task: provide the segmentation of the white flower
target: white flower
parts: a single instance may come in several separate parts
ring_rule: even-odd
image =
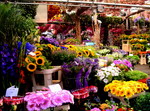
[[[105,78],[103,81],[104,83],[108,83],[108,79]]]

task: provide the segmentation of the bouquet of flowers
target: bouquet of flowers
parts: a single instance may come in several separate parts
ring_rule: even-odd
[[[70,103],[74,104],[74,101],[73,96],[69,91],[65,90],[62,90],[57,92],[45,91],[40,91],[27,93],[25,97],[24,96],[24,101],[28,102],[27,103],[27,104],[26,108],[30,111],[35,111],[33,110],[39,111],[44,110],[48,108],[57,107],[55,106],[60,106],[64,103]]]
[[[96,77],[101,81],[102,81],[107,84],[107,83],[111,82],[114,76],[119,76],[119,75],[121,71],[119,68],[112,65],[107,67],[102,68],[99,70],[97,70],[97,72]]]
[[[114,60],[113,63],[123,71],[128,71],[131,67],[132,69],[132,65],[131,62],[125,59],[123,60]]]
[[[137,94],[143,92],[144,90],[148,90],[149,88],[146,83],[144,83],[136,81],[123,81],[113,80],[112,82],[106,85],[105,84],[104,90],[105,92],[109,92],[109,90],[111,94],[121,97],[129,98],[133,96],[135,94]]]
[[[88,86],[88,79],[91,72],[92,74],[92,71],[95,71],[98,67],[98,61],[97,59],[81,58],[76,58],[73,62],[66,64],[66,63],[62,65],[62,71],[65,73],[63,74],[64,78],[63,76],[64,82],[63,81],[64,85],[65,88],[70,90],[71,89],[80,89],[80,88]]]
[[[45,56],[44,57],[40,51],[35,51],[34,53],[35,55],[34,56],[30,55],[27,55],[26,59],[25,57],[25,65],[27,69],[29,72],[33,72],[38,69],[38,70],[45,69],[51,69],[52,68],[51,64],[52,63],[48,61]]]
[[[43,44],[51,44],[57,46],[59,45],[59,43],[55,38],[51,38],[42,36],[40,39],[40,43]]]

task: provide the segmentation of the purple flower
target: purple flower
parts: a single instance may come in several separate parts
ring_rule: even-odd
[[[89,111],[102,111],[98,108],[94,108]]]

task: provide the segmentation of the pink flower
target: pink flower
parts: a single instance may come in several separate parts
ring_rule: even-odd
[[[61,106],[63,102],[61,98],[61,95],[56,95],[52,97],[52,103],[57,106]]]
[[[28,102],[27,107],[28,111],[34,111],[37,110],[35,111],[40,111],[39,105],[38,107],[35,103]]]
[[[98,108],[94,108],[89,111],[102,111]]]

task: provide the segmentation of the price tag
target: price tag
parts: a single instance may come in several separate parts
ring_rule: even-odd
[[[57,92],[62,90],[61,86],[58,84],[52,84],[54,85],[50,85],[48,86],[51,92]]]
[[[19,88],[15,88],[14,86],[7,88],[5,96],[8,97],[18,96],[18,94]]]
[[[129,54],[129,56],[133,56],[133,54]]]

